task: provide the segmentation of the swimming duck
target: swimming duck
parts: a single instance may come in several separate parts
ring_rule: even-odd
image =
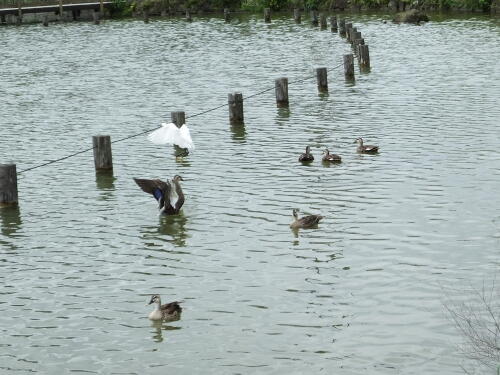
[[[293,209],[293,215],[295,220],[290,224],[290,228],[296,229],[301,228],[311,228],[316,226],[323,217],[319,215],[313,215],[305,216],[299,219],[298,216],[298,211],[297,209]]]
[[[359,153],[377,153],[379,148],[378,146],[368,145],[364,145],[363,143],[363,139],[361,138],[357,138],[354,143],[356,143],[358,144],[357,151]]]
[[[337,163],[341,162],[341,157],[338,155],[334,154],[330,154],[328,149],[325,149],[325,154],[322,159],[323,162],[337,162]]]
[[[151,320],[159,320],[172,321],[179,320],[181,316],[182,309],[179,304],[179,302],[173,302],[161,305],[161,300],[159,295],[155,294],[156,295],[152,295],[151,299],[148,305],[155,303],[155,309],[147,316]]]
[[[160,214],[169,215],[173,215],[178,214],[185,201],[185,198],[179,181],[185,181],[180,175],[175,175],[169,183],[158,179],[151,180],[147,179],[140,179],[134,178],[134,180],[141,189],[145,192],[153,195],[156,200],[158,201],[159,205]]]
[[[306,150],[305,153],[301,154],[298,160],[300,161],[298,162],[312,162],[314,159],[313,155],[310,152],[310,147],[308,146],[306,146]]]

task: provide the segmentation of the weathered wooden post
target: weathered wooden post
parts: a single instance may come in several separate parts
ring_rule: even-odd
[[[17,205],[18,201],[17,180],[17,172],[15,164],[0,164],[0,206]]]
[[[59,22],[63,22],[63,4],[62,0],[59,0]]]
[[[310,13],[311,17],[311,22],[313,26],[318,26],[318,14],[316,10],[312,10]]]
[[[0,17],[0,23],[2,24],[6,24],[6,19],[5,14],[2,14]]]
[[[144,10],[143,13],[144,24],[145,23],[149,23],[149,12],[148,10]]]
[[[362,44],[358,46],[358,56],[359,60],[360,70],[365,71],[369,71],[370,69],[370,63],[369,50],[368,45],[367,45]]]
[[[95,25],[99,25],[100,22],[99,17],[99,13],[97,9],[94,9],[93,16],[93,21]]]
[[[348,54],[343,56],[344,68],[345,80],[348,81],[354,81],[355,77],[354,76],[354,58],[352,54]]]
[[[323,13],[321,13],[319,17],[320,21],[320,29],[322,30],[326,30],[327,28],[327,19],[325,14]]]
[[[270,8],[265,8],[264,11],[264,19],[266,23],[270,23],[271,21],[271,12]]]
[[[243,100],[242,93],[237,92],[228,94],[229,121],[231,125],[239,125],[244,123]]]
[[[345,19],[341,18],[340,17],[338,24],[339,29],[339,33],[341,37],[346,37],[346,24]]]
[[[16,25],[19,26],[22,24],[22,13],[19,13],[16,18]]]
[[[349,40],[350,30],[352,29],[353,25],[352,23],[346,23],[346,37],[349,42]]]
[[[348,35],[348,41],[352,44],[354,40],[355,36],[356,33],[358,32],[356,27],[352,27],[349,32]]]
[[[295,8],[294,11],[294,19],[297,24],[300,24],[301,22],[301,13],[299,8]]]
[[[104,4],[103,2],[105,1],[101,0],[100,1],[100,6],[99,8],[101,17],[105,16],[104,15]]]
[[[330,19],[331,31],[333,32],[337,32],[338,30],[337,17],[335,16],[331,16]]]
[[[171,113],[171,122],[174,123],[179,129],[186,122],[185,120],[186,116],[184,111],[174,111],[172,112]],[[176,156],[185,156],[189,155],[189,152],[187,148],[182,148],[176,145],[174,145],[175,153]]]
[[[43,18],[43,26],[47,27],[49,26],[48,15],[44,15]]]
[[[328,92],[328,85],[327,72],[327,68],[325,67],[321,67],[323,68],[318,68],[316,69],[317,83],[318,90],[320,93],[324,93]]]
[[[362,39],[362,35],[361,32],[357,31],[354,31],[351,36],[352,39],[351,42],[355,50],[356,50],[356,40],[358,40]]]
[[[186,10],[186,15],[185,13],[186,21],[191,22],[192,22],[192,18],[191,14],[189,10]]]
[[[284,77],[282,77],[275,80],[275,93],[277,105],[279,107],[288,107],[289,105],[288,90],[288,78]]]
[[[224,8],[224,19],[226,23],[229,23],[230,21],[230,10],[228,8]]]
[[[110,136],[104,135],[100,135],[96,136],[93,136],[93,146],[94,162],[96,171],[109,171],[113,169],[112,156],[111,145],[111,141]]]

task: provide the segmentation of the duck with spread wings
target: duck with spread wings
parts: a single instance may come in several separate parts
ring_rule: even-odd
[[[134,180],[141,189],[145,192],[153,195],[156,200],[158,201],[159,205],[160,214],[167,215],[174,215],[178,214],[185,201],[185,198],[179,181],[184,181],[182,177],[177,175],[172,178],[171,182],[158,179],[140,179],[134,178]]]

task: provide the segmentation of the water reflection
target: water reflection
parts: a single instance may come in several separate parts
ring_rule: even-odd
[[[278,119],[288,119],[290,116],[290,111],[289,107],[279,107],[281,108],[277,108],[277,115]]]
[[[153,335],[152,337],[154,341],[158,343],[163,342],[164,338],[163,337],[163,331],[168,331],[177,330],[181,329],[181,327],[171,326],[162,321],[152,321],[151,328],[152,326],[154,330],[152,331]]]
[[[244,124],[240,124],[236,125],[231,125],[230,128],[232,136],[232,138],[234,141],[238,141],[240,142],[245,141],[246,133],[246,129]]]
[[[158,226],[151,226],[143,227],[144,237],[149,240],[153,238],[170,242],[179,247],[185,247],[187,236],[186,228],[187,218],[182,213],[178,215],[166,216],[160,216]],[[170,238],[164,239],[165,235]],[[149,241],[146,245],[150,245]]]
[[[2,225],[1,230],[2,235],[6,237],[15,238],[17,232],[21,229],[22,223],[19,206],[7,206],[5,207],[0,207],[0,217]],[[0,243],[2,246],[10,247],[11,251],[17,249],[17,246],[10,242],[0,237]]]
[[[104,200],[109,200],[113,197],[113,193],[115,189],[114,182],[117,179],[113,176],[112,171],[108,172],[96,172],[96,185],[97,189],[101,191],[99,199]]]

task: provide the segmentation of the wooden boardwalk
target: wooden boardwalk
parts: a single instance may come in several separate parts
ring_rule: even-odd
[[[99,11],[101,7],[106,8],[110,7],[113,3],[109,1],[104,1],[102,2],[97,2],[66,4],[56,4],[52,5],[32,6],[25,7],[7,8],[0,8],[0,16],[11,15],[15,15],[33,13],[58,13],[62,10],[63,12],[66,11],[90,10],[94,10]]]

